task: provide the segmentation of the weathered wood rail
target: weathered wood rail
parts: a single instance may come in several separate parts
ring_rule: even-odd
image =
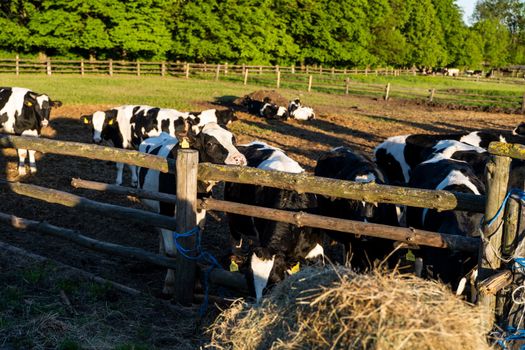
[[[198,179],[202,181],[224,181],[240,183],[252,183],[257,178],[257,185],[267,186],[296,191],[303,193],[308,192],[327,196],[373,202],[389,203],[441,210],[463,210],[483,213],[485,206],[485,201],[484,197],[469,194],[381,185],[373,183],[367,184],[316,177],[305,174],[294,174],[268,171],[251,168],[235,166],[225,166],[200,163],[198,171]],[[0,147],[31,149],[46,153],[77,156],[91,159],[115,161],[148,168],[164,172],[175,172],[175,161],[168,161],[161,157],[149,155],[140,152],[74,142],[59,141],[40,138],[6,135],[0,136]]]

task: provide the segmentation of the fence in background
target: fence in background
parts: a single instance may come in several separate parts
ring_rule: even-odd
[[[373,68],[358,69],[354,68],[337,69],[333,67],[313,66],[279,66],[216,64],[177,62],[162,62],[98,60],[38,60],[22,59],[18,58],[12,59],[0,59],[0,73],[23,74],[44,74],[48,75],[59,74],[100,75],[113,76],[122,75],[175,77],[188,79],[193,78],[213,80],[222,80],[271,87],[360,96],[386,100],[393,99],[414,99],[436,104],[455,105],[465,108],[473,107],[496,108],[514,112],[525,112],[525,94],[502,93],[497,91],[471,90],[459,88],[451,88],[441,89],[403,86],[395,83],[382,84],[361,82],[358,77],[371,75],[380,76],[414,76],[422,74],[415,69]],[[513,78],[480,78],[480,76],[449,77],[449,78],[482,82],[508,82],[525,85],[525,80]]]

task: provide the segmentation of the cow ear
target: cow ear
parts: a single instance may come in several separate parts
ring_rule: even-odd
[[[116,122],[117,116],[117,111],[115,110],[108,110],[110,111],[106,111],[106,118],[108,125],[112,125]]]
[[[53,107],[60,107],[62,106],[62,102],[60,101],[50,101],[50,106]]]
[[[80,117],[80,121],[81,120],[83,124],[88,125],[92,122],[92,115],[84,115]]]
[[[31,101],[25,100],[24,103],[24,105],[28,107],[32,107],[33,106],[33,102]]]

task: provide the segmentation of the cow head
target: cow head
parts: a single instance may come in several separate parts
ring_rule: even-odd
[[[97,144],[99,144],[104,140],[113,140],[118,132],[117,114],[117,110],[109,110],[107,111],[99,111],[95,112],[91,115],[85,115],[81,116],[81,120],[83,124],[87,125],[91,125],[92,129],[92,141]]]
[[[203,126],[199,133],[195,133],[192,127],[192,119],[180,117],[175,122],[175,131],[177,139],[181,140],[180,145],[184,148],[184,143],[188,142],[188,146],[199,151],[199,162],[208,162],[216,164],[239,165],[247,165],[246,157],[240,153],[236,147],[236,141],[234,135],[229,131],[223,128],[216,123],[209,123]]]
[[[276,104],[266,102],[263,106],[260,111],[260,115],[266,118],[273,119],[280,119],[287,120],[289,116],[288,110],[284,107],[276,105]]]
[[[225,110],[217,110],[216,113],[217,119],[217,123],[222,126],[227,126],[233,122],[234,121],[238,120],[238,118],[233,109],[227,109]]]
[[[521,136],[525,136],[525,123],[520,123],[512,132],[513,135]]]

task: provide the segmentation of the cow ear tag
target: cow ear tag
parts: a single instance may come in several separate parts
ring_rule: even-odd
[[[31,107],[33,104],[29,101],[27,101],[26,104],[26,106]]]
[[[188,138],[183,138],[180,144],[181,146],[181,148],[186,149],[190,148],[190,145],[187,139]]]
[[[83,120],[84,124],[89,124],[89,119],[86,117],[84,117]]]
[[[230,272],[237,272],[239,271],[239,267],[237,263],[233,260],[231,260],[229,268]]]
[[[109,126],[113,125],[114,121],[115,120],[111,119],[108,121],[108,125],[111,125]]]
[[[288,271],[290,275],[292,275],[298,273],[300,270],[300,262],[299,262],[295,265]]]
[[[412,250],[409,249],[405,256],[405,257],[407,261],[411,261],[415,262],[416,259],[414,254],[413,254]]]

